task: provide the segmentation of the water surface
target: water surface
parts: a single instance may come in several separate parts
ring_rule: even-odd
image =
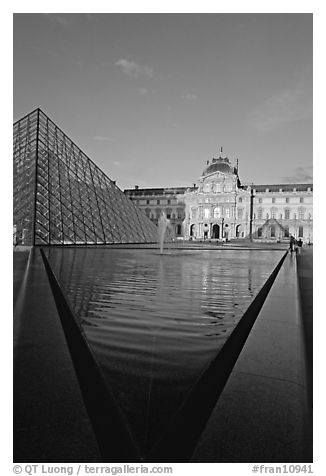
[[[52,267],[71,307],[80,321],[90,345],[103,372],[108,385],[112,390],[142,451],[146,454],[171,421],[202,373],[219,351],[243,314],[280,259],[284,251],[230,250],[169,250],[162,255],[155,249],[61,249],[49,249],[49,259]]]

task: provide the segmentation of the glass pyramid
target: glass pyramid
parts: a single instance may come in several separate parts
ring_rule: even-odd
[[[14,163],[14,240],[16,244],[33,245],[72,245],[157,242],[157,228],[107,176],[38,108],[14,124],[13,139]]]

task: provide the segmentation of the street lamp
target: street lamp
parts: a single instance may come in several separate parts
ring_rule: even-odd
[[[253,201],[254,197],[253,188],[253,183],[251,187],[250,200],[250,217],[249,232],[250,240],[252,243],[253,239],[252,233],[253,215]]]

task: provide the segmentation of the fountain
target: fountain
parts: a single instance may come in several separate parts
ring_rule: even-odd
[[[160,247],[160,252],[161,256],[163,254],[164,240],[166,233],[167,228],[171,228],[170,221],[166,216],[164,211],[163,211],[158,221],[158,232]]]

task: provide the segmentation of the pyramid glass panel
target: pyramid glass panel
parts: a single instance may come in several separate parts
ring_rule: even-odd
[[[14,124],[14,225],[15,241],[26,245],[103,244],[126,243],[151,243],[157,241],[157,228],[107,176],[39,109],[38,109]]]

